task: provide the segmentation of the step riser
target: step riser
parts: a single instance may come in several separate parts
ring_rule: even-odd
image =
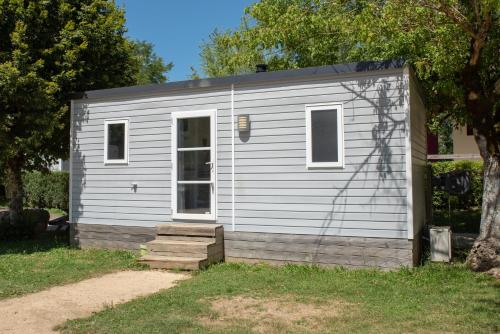
[[[142,263],[147,264],[150,268],[155,269],[168,269],[191,270],[196,270],[205,268],[208,264],[206,259],[202,261],[194,263],[182,263],[171,261],[141,261]]]
[[[183,236],[206,237],[215,237],[223,235],[223,230],[222,226],[218,225],[207,225],[201,226],[185,224],[186,225],[167,224],[157,225],[157,235],[174,235]]]
[[[223,256],[223,251],[221,250],[217,251],[213,250],[210,254],[202,253],[178,253],[167,251],[154,251],[148,252],[148,254],[156,256],[173,257],[182,257],[187,256],[185,257],[201,258],[210,260],[212,264],[213,261],[218,262],[222,260]]]
[[[184,253],[197,253],[207,255],[208,251],[208,246],[206,245],[192,246],[194,245],[168,245],[157,244],[153,245],[147,245],[147,250],[151,252],[157,252],[157,251],[161,252]]]
[[[218,260],[223,258],[223,253],[222,251],[218,252],[214,252],[208,255],[203,253],[179,253],[169,252],[155,251],[153,252],[148,252],[149,255],[151,255],[169,257],[191,257],[195,258],[212,259],[216,259],[216,263]]]
[[[172,241],[186,241],[214,243],[223,241],[222,240],[222,238],[210,237],[199,237],[189,236],[169,235],[157,235],[155,240]]]
[[[222,251],[223,245],[219,244],[215,244],[207,245],[206,244],[196,245],[189,244],[183,245],[176,245],[156,243],[152,242],[153,243],[147,244],[147,248],[148,252],[160,252],[182,254],[184,253],[189,254],[200,254],[204,256],[210,255],[214,253]]]

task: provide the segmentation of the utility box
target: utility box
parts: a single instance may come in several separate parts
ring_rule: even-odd
[[[430,253],[431,261],[438,262],[451,262],[452,255],[451,244],[451,226],[430,226]]]

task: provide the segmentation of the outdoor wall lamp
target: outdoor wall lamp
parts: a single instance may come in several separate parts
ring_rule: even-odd
[[[241,132],[246,132],[250,131],[250,122],[249,115],[247,114],[240,114],[242,115],[238,115],[238,130]]]

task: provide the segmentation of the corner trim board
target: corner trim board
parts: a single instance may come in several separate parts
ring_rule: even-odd
[[[411,137],[410,92],[410,67],[405,65],[403,72],[404,100],[405,126],[406,127],[405,136],[405,163],[407,200],[407,238],[412,241],[414,237],[413,218],[413,209],[412,166],[412,154]]]
[[[73,127],[74,100],[71,100],[70,105],[70,145],[69,168],[69,206],[68,210],[69,220],[70,223],[73,223],[73,195],[72,197],[73,189],[73,142],[74,138]]]

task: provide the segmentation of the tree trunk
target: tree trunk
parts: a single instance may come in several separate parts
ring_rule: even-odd
[[[9,205],[10,215],[10,223],[14,225],[19,224],[21,221],[23,206],[23,191],[22,168],[23,164],[21,158],[14,158],[7,161],[6,176],[6,185],[7,195],[10,201]]]
[[[498,155],[489,155],[484,160],[484,181],[482,207],[480,233],[471,250],[467,259],[467,264],[473,271],[486,271],[492,268],[500,267],[500,174],[500,160]]]
[[[495,126],[499,122],[494,109],[495,101],[491,95],[484,91],[479,69],[481,55],[490,26],[491,20],[487,20],[482,24],[476,35],[472,38],[470,46],[470,58],[463,71],[462,78],[465,90],[465,105],[473,127],[474,136],[484,163],[482,207],[480,229],[480,233],[473,246],[467,259],[467,264],[473,271],[486,271],[492,268],[500,267],[500,179],[500,149],[498,131]]]

